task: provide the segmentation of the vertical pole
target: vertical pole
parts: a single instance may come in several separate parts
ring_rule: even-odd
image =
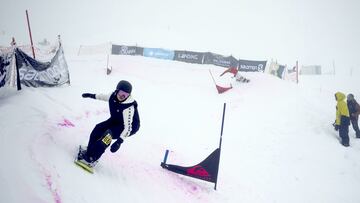
[[[222,122],[221,129],[220,140],[219,145],[219,149],[221,149],[222,142],[222,138],[224,125],[225,113],[226,107],[226,103],[224,103],[223,110]]]
[[[215,85],[216,85],[215,79],[214,78],[209,68],[209,72]]]
[[[167,159],[169,151],[170,150],[166,150],[164,157],[163,163],[166,164]]]
[[[219,164],[220,162],[220,157],[221,151],[222,139],[224,124],[225,115],[226,107],[226,103],[224,103],[223,110],[222,122],[221,129],[220,137],[219,148]],[[215,183],[214,190],[218,189],[217,188],[217,179]]]
[[[28,11],[26,9],[26,14],[28,27],[30,39],[32,51],[34,59],[35,59],[35,55],[33,43],[31,31],[29,19],[28,15]]]
[[[166,150],[164,157],[163,162],[162,161],[160,165],[163,169],[164,168],[166,167],[166,163],[169,151],[170,150]]]
[[[299,73],[298,68],[298,61],[296,61],[296,81],[297,85],[299,81],[298,77]]]
[[[109,67],[108,69],[109,61],[109,54],[107,54],[107,65],[106,66],[108,71]]]
[[[80,45],[78,52],[77,56],[78,55],[79,57],[80,53],[80,52],[82,45]]]

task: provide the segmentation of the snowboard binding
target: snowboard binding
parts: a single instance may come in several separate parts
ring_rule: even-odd
[[[112,134],[111,130],[107,130],[100,139],[96,140],[95,142],[89,143],[89,146],[85,147],[80,145],[78,154],[75,160],[75,163],[80,166],[84,169],[91,173],[93,173],[93,168],[97,165],[98,161],[101,156],[110,145],[112,141]]]
[[[86,170],[87,171],[91,173],[94,173],[94,168],[98,162],[98,160],[94,161],[95,162],[90,162],[85,159],[86,155],[87,147],[81,146],[80,144],[79,149],[79,151],[77,157],[76,157],[74,162],[79,166]]]

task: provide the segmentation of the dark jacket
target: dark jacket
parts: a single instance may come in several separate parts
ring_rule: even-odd
[[[138,131],[140,127],[140,120],[137,107],[137,103],[130,95],[125,101],[121,102],[116,98],[116,92],[114,92],[110,95],[105,95],[97,94],[96,99],[108,101],[110,113],[110,117],[108,120],[113,124],[115,128],[113,128],[116,133],[115,133],[113,138],[116,139],[120,137],[123,139],[132,135]]]
[[[360,107],[356,100],[354,99],[350,100],[347,100],[347,105],[349,110],[350,118],[351,119],[358,120],[358,117],[360,113]]]

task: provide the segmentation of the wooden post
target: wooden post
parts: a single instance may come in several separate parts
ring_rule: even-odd
[[[35,59],[35,55],[33,43],[31,31],[29,19],[28,15],[28,11],[26,9],[26,14],[28,27],[30,39],[33,56],[34,60]]]

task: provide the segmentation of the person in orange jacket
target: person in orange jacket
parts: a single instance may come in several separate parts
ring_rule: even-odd
[[[349,145],[349,137],[348,135],[350,122],[349,113],[348,107],[345,101],[346,96],[345,95],[344,93],[340,92],[336,92],[335,94],[335,98],[337,102],[336,109],[336,119],[334,125],[336,131],[339,131],[339,135],[341,139],[341,144],[346,147],[350,146]]]

